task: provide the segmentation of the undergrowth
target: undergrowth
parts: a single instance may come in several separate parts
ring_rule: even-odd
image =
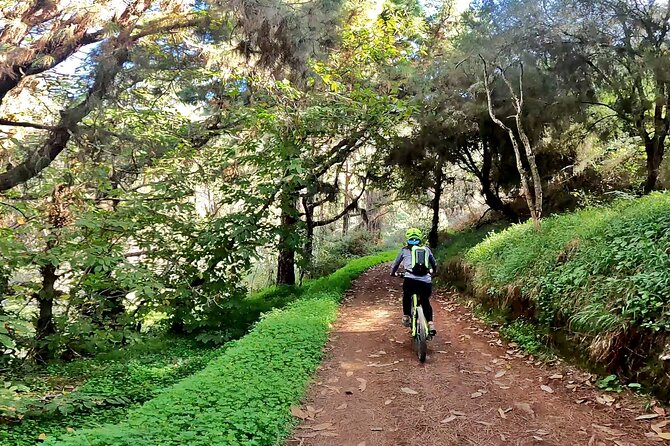
[[[502,230],[510,225],[503,221],[499,221],[476,228],[472,228],[461,231],[455,232],[450,231],[445,234],[441,244],[435,251],[435,255],[440,264],[444,264],[456,260],[461,260],[466,252],[486,238],[490,233]]]
[[[543,339],[543,337],[538,331],[536,326],[530,322],[522,319],[517,319],[500,327],[499,332],[504,339],[515,342],[523,350],[535,356],[542,357],[549,356],[549,351]]]
[[[190,376],[161,393],[155,398],[141,406],[130,410],[125,421],[119,424],[76,431],[61,439],[47,439],[46,444],[62,446],[121,446],[224,445],[237,446],[280,445],[294,424],[289,409],[302,397],[309,378],[315,370],[321,358],[329,327],[335,316],[338,302],[354,278],[373,265],[392,259],[394,253],[384,253],[355,260],[328,277],[316,280],[303,290],[301,298],[282,309],[277,309],[262,318],[252,331],[240,340],[231,342],[229,348],[203,370]]]
[[[221,355],[223,349],[206,348],[192,340],[155,338],[125,349],[100,355],[94,358],[80,360],[69,363],[55,363],[40,371],[24,375],[4,376],[5,385],[0,394],[0,416],[3,422],[0,426],[0,445],[26,446],[36,444],[40,436],[54,437],[66,433],[68,429],[96,426],[106,422],[115,422],[123,418],[128,408],[153,398],[162,390],[205,367],[213,357]]]
[[[529,221],[492,234],[464,254],[465,263],[469,269],[470,288],[479,302],[500,309],[509,322],[525,316],[535,327],[537,332],[550,334],[554,341],[565,343],[564,349],[578,351],[595,363],[617,372],[626,380],[646,379],[662,393],[667,392],[669,361],[658,358],[669,358],[670,323],[670,193],[655,193],[639,199],[623,199],[606,206],[593,207],[544,219],[539,233]]]

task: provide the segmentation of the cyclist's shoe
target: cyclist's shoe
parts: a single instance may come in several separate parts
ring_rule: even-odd
[[[435,326],[433,322],[431,321],[432,322],[428,322],[429,334],[431,336],[435,336],[437,332],[435,328]]]
[[[408,316],[403,316],[402,321],[403,326],[405,327],[409,327],[410,325],[410,317]]]

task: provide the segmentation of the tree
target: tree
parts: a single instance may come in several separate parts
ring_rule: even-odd
[[[529,139],[525,131],[522,121],[522,117],[524,101],[523,70],[523,64],[520,64],[519,83],[519,94],[517,95],[501,67],[497,69],[509,91],[515,110],[514,118],[516,126],[516,133],[495,115],[487,62],[480,56],[483,64],[485,89],[487,97],[488,108],[491,119],[508,133],[515,155],[517,169],[520,175],[522,187],[535,227],[539,230],[542,213],[542,200],[543,196],[541,180],[535,159],[535,155]],[[525,150],[526,160],[530,168],[530,175],[524,166],[519,147],[517,135]]]
[[[592,96],[583,102],[605,108],[616,114],[630,134],[640,138],[644,146],[646,155],[646,179],[642,190],[649,194],[656,186],[660,166],[664,157],[666,141],[670,127],[670,116],[667,111],[670,104],[670,86],[667,74],[670,70],[665,51],[670,41],[670,4],[659,2],[632,2],[620,0],[604,0],[592,2],[561,2],[562,6],[555,8],[556,18],[546,25],[555,27],[559,32],[547,43],[554,57],[563,61],[563,69],[582,73],[580,88],[589,90]]]
[[[36,321],[36,356],[43,360],[77,346],[78,338],[68,329],[77,323],[79,336],[119,343],[115,329],[137,326],[148,311],[164,311],[176,325],[189,330],[212,321],[220,300],[243,295],[243,284],[237,280],[249,266],[256,250],[274,235],[265,220],[278,192],[275,176],[263,180],[254,194],[238,176],[238,185],[226,188],[225,181],[237,162],[229,132],[249,122],[246,109],[250,104],[252,82],[285,75],[300,81],[308,72],[307,59],[320,50],[319,37],[328,35],[320,26],[337,22],[340,2],[327,2],[326,8],[290,5],[282,1],[261,5],[254,2],[228,2],[222,5],[184,2],[162,3],[160,8],[148,1],[130,3],[113,15],[111,3],[62,8],[56,3],[35,2],[8,6],[2,12],[15,20],[0,23],[1,42],[11,46],[0,69],[3,104],[0,124],[10,137],[0,140],[8,172],[0,174],[3,196],[2,220],[14,225],[0,255],[10,277],[20,268],[40,273],[39,283],[30,276],[11,288],[12,299],[37,299],[41,311]],[[65,76],[52,70],[90,43],[82,76]],[[196,204],[200,188],[218,188],[224,197],[210,215],[202,216]],[[16,107],[19,96],[62,109],[59,113],[31,113],[31,107]],[[58,209],[69,218],[54,220],[48,209],[58,196]],[[241,209],[235,207],[241,198],[245,204]],[[231,51],[230,40],[240,43]]]

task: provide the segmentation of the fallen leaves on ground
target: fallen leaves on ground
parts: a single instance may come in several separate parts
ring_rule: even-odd
[[[626,434],[622,432],[602,425],[597,424],[593,423],[592,427],[608,435],[616,437],[617,436],[623,436]]]
[[[359,388],[360,391],[363,392],[366,390],[367,384],[367,380],[366,380],[362,378],[356,378],[359,383],[360,383]]]
[[[542,390],[548,393],[554,393],[554,390],[550,387],[546,385],[542,385],[540,386]]]
[[[655,413],[653,414],[649,414],[641,415],[635,418],[637,420],[647,420],[654,419],[659,417],[659,414]]]
[[[507,419],[507,418],[506,414],[512,410],[512,408],[511,407],[506,409],[498,408],[498,412],[501,418],[503,419]]]
[[[529,414],[534,416],[535,414],[534,410],[531,408],[530,404],[526,403],[515,403],[515,406],[521,410]]]
[[[596,395],[595,400],[600,404],[610,406],[615,402],[615,398],[609,395]]]
[[[304,412],[301,408],[297,407],[293,407],[289,410],[294,417],[299,418],[304,420],[308,418],[309,416],[308,414]]]
[[[658,437],[664,440],[670,440],[670,432],[664,432],[662,429],[670,423],[669,419],[668,420],[660,422],[661,423],[652,424],[651,429],[655,432]]]

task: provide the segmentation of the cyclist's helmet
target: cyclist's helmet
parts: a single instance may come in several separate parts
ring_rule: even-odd
[[[406,232],[406,237],[408,245],[412,246],[415,245],[419,245],[421,242],[423,238],[423,234],[421,230],[417,228],[409,228]]]

